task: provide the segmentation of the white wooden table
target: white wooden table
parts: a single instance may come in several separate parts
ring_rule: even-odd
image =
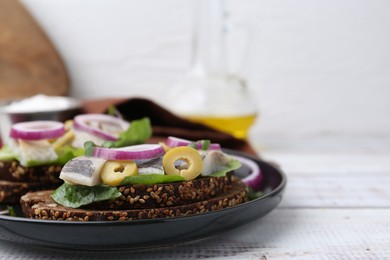
[[[371,138],[360,140],[302,140],[298,141],[274,140],[263,141],[256,146],[265,159],[278,162],[288,176],[288,183],[284,199],[276,209],[266,216],[246,226],[211,239],[176,247],[143,251],[99,252],[70,251],[23,246],[0,240],[0,259],[61,259],[65,258],[96,259],[186,259],[201,258],[226,259],[390,259],[390,139]]]

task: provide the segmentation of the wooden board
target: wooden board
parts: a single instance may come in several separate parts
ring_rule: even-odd
[[[69,81],[65,67],[60,57],[55,48],[46,35],[32,17],[20,3],[19,1],[13,0],[1,0],[0,5],[0,100],[8,100],[26,97],[41,93],[49,95],[66,95],[69,90]]]

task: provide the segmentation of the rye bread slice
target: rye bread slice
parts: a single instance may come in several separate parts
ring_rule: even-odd
[[[14,204],[19,203],[20,199],[20,197],[30,191],[34,191],[46,189],[50,189],[55,187],[57,187],[52,184],[48,184],[37,182],[29,182],[31,183],[23,182],[16,182],[6,181],[0,180],[0,203],[9,204]]]
[[[110,210],[76,209],[65,207],[56,203],[50,196],[53,191],[41,191],[29,193],[25,195],[21,198],[21,205],[24,215],[29,218],[49,220],[82,221],[125,221],[145,219],[151,219],[173,217],[192,215],[221,209],[235,206],[244,202],[247,200],[247,194],[246,187],[241,181],[235,181],[231,188],[227,190],[226,194],[217,196],[203,201],[176,206],[158,208],[140,209],[114,210]]]
[[[31,182],[29,183],[40,182],[58,184],[63,182],[59,178],[62,167],[61,165],[46,165],[30,167],[25,167],[21,165],[16,159],[11,161],[0,161],[0,179],[2,180],[20,182]]]
[[[85,208],[100,209],[128,209],[132,208],[136,209],[149,208],[156,208],[170,206],[176,206],[206,200],[221,194],[225,194],[228,189],[230,189],[234,178],[232,171],[225,176],[219,177],[203,177],[188,181],[172,183],[149,185],[143,185],[139,184],[135,185],[127,185],[119,186],[118,189],[123,195],[117,198],[118,199],[94,203],[83,207]]]

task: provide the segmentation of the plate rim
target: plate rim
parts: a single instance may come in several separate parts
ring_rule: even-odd
[[[36,245],[46,247],[53,247],[69,249],[92,250],[107,250],[93,245],[87,245],[79,246],[66,242],[54,242],[36,240],[30,236],[26,237],[22,234],[7,227],[14,225],[24,225],[31,228],[46,228],[55,230],[59,228],[70,228],[70,232],[79,228],[95,230],[101,228],[109,228],[116,229],[120,228],[133,229],[142,228],[143,225],[150,227],[154,225],[164,225],[171,226],[176,224],[181,225],[186,225],[195,221],[203,221],[209,219],[217,219],[222,217],[231,216],[236,217],[237,212],[244,210],[249,210],[253,211],[256,207],[256,204],[261,204],[262,200],[272,201],[272,207],[267,207],[258,214],[251,213],[249,217],[243,217],[248,221],[245,223],[240,223],[237,227],[248,224],[261,217],[267,214],[276,208],[282,199],[287,183],[287,176],[280,167],[270,162],[254,156],[238,151],[233,151],[234,154],[243,156],[254,161],[261,167],[266,167],[270,169],[265,172],[273,171],[272,175],[276,175],[277,181],[276,186],[270,185],[265,187],[272,188],[264,195],[235,206],[205,213],[186,216],[126,221],[87,221],[83,222],[77,221],[66,221],[50,220],[34,219],[18,216],[0,215],[0,224],[1,228],[11,232],[13,236],[29,239],[22,244]],[[222,232],[236,229],[230,224],[223,227],[187,237],[187,242],[191,242],[200,239],[205,239],[216,236]],[[123,243],[114,245],[114,250],[125,249],[132,249],[156,247],[173,244],[171,242],[162,244],[146,241],[142,244],[132,243]],[[10,236],[1,238],[0,240],[11,241]],[[276,203],[275,198],[279,198],[279,200]]]

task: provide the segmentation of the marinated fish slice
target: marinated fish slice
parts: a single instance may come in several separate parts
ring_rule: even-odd
[[[164,170],[162,164],[162,157],[156,157],[151,159],[145,160],[135,160],[136,163],[138,168],[138,173],[139,175],[148,174],[159,174],[164,175]]]
[[[103,166],[106,160],[100,158],[92,157],[80,156],[71,160],[66,164],[64,166],[61,171],[60,178],[66,182],[70,183],[74,183],[87,186],[93,186],[101,183],[101,177],[100,173]]]
[[[232,158],[221,151],[217,150],[213,150],[209,151],[201,152],[203,160],[203,166],[201,174],[203,176],[207,176],[214,172],[224,169],[228,163],[231,159]]]
[[[56,160],[58,157],[56,153],[50,143],[46,140],[37,140],[31,141],[21,140],[22,139],[18,140],[19,145],[17,150],[19,157],[19,159],[22,165],[27,165],[29,161],[43,161],[50,162]]]

